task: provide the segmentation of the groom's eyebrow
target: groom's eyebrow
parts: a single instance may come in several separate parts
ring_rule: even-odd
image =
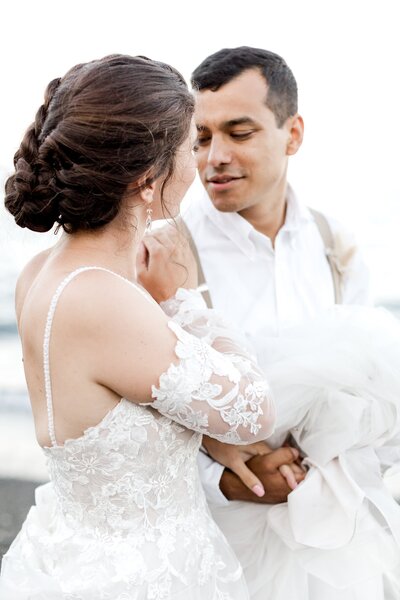
[[[258,126],[257,122],[252,118],[248,116],[244,116],[232,119],[222,122],[219,126],[220,129],[228,129],[239,125],[243,125]],[[197,124],[196,127],[199,133],[206,131],[209,129],[207,126],[201,124]]]
[[[246,125],[256,125],[256,123],[253,118],[246,116],[242,116],[244,117],[241,117],[229,120],[223,123],[222,126],[227,128],[245,124]]]

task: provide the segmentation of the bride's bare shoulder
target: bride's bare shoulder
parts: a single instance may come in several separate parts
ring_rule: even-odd
[[[15,292],[15,305],[17,317],[19,316],[27,294],[33,283],[42,269],[48,258],[51,251],[51,247],[35,255],[25,266],[21,272],[17,280]]]

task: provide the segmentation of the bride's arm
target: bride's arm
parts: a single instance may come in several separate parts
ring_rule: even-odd
[[[200,294],[193,290],[179,289],[174,298],[161,304],[165,312],[170,317],[169,326],[174,332],[179,340],[176,351],[181,360],[178,366],[173,365],[161,377],[159,386],[153,386],[154,408],[189,427],[226,443],[241,444],[263,439],[272,433],[275,416],[275,411],[269,387],[255,361],[240,344],[239,337],[221,318],[216,312],[207,308]],[[189,402],[181,399],[177,402],[177,395],[173,388],[178,378],[180,390],[185,389],[186,398],[191,398]]]
[[[191,389],[192,398],[199,400],[199,395],[203,395],[203,411],[205,399],[213,411],[214,423],[217,412],[224,423],[223,432],[209,431],[201,426],[196,429],[221,441],[239,444],[244,442],[248,443],[262,438],[259,434],[262,417],[259,410],[269,414],[269,424],[264,430],[266,437],[272,433],[275,411],[271,398],[271,393],[263,375],[258,368],[253,357],[246,352],[243,341],[233,329],[213,310],[208,310],[200,294],[193,290],[197,284],[197,269],[194,257],[185,238],[173,227],[166,227],[145,238],[138,256],[138,278],[172,320],[170,324],[182,344],[191,345],[196,354],[197,365],[202,365],[204,379],[199,387]],[[161,388],[153,387],[153,392],[157,397],[154,405],[161,411],[166,411],[172,419],[171,407],[159,403]],[[187,373],[185,385],[194,378],[187,374],[193,367],[193,361],[181,362],[180,370]],[[184,407],[185,419],[191,418],[191,429],[195,417],[192,407]],[[170,378],[166,373],[159,382],[167,388]],[[175,375],[175,368],[170,368],[170,375]]]
[[[268,384],[250,356],[237,345],[234,338],[226,327],[208,320],[203,315],[191,323],[202,332],[202,337],[197,337],[166,316],[158,304],[137,287],[106,272],[88,271],[66,289],[60,301],[59,322],[64,329],[63,336],[71,340],[73,361],[77,368],[85,367],[95,383],[114,392],[117,397],[123,397],[137,404],[150,404],[161,413],[191,429],[228,443],[245,444],[266,438],[272,432],[275,422],[275,411]],[[194,306],[184,314],[196,314]]]

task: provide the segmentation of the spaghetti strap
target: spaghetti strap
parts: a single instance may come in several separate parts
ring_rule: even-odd
[[[75,270],[65,277],[59,285],[51,300],[47,317],[45,328],[43,346],[43,362],[44,374],[45,392],[47,409],[48,425],[48,431],[51,443],[53,447],[58,445],[56,440],[54,420],[54,413],[51,382],[49,350],[52,324],[58,301],[65,287],[79,274],[90,270],[95,270],[107,272],[130,284],[145,297],[150,301],[151,300],[140,287],[136,286],[133,282],[115,272],[103,267],[93,266],[84,266]]]

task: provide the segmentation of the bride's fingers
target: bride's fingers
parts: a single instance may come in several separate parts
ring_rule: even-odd
[[[260,442],[256,442],[252,444],[248,445],[245,446],[241,448],[241,451],[245,450],[244,451],[252,456],[260,455],[264,455],[268,454],[272,452],[272,449],[266,442],[262,441]]]
[[[291,465],[299,458],[299,453],[296,449],[288,447],[281,447],[271,453],[268,458],[268,467],[271,472],[276,471],[282,464]]]
[[[241,480],[245,486],[249,488],[256,496],[261,497],[265,495],[265,490],[261,482],[255,475],[246,465],[243,461],[235,461],[231,464],[230,468]]]
[[[304,477],[306,473],[306,469],[297,463],[295,461],[291,466],[292,470],[296,476],[300,476]]]
[[[284,464],[279,467],[279,470],[281,474],[286,480],[288,484],[289,487],[293,490],[297,487],[298,483],[296,479],[295,475],[292,469],[289,465]]]
[[[158,240],[152,236],[148,235],[150,236],[145,236],[142,240],[143,249],[141,249],[141,257],[146,256],[147,260],[147,267],[148,271],[151,268],[154,261],[154,257],[159,253],[162,248],[162,246]]]
[[[146,247],[144,243],[142,242],[141,242],[138,249],[137,258],[137,266],[139,270],[142,269],[147,269],[148,265],[148,261],[149,255]]]
[[[243,462],[246,462],[252,458],[252,457],[261,455],[263,456],[271,453],[272,449],[264,442],[258,442],[248,445],[244,446],[236,447],[236,452],[234,458],[235,461],[238,455],[240,456]],[[231,468],[231,466],[229,463],[228,467]]]

